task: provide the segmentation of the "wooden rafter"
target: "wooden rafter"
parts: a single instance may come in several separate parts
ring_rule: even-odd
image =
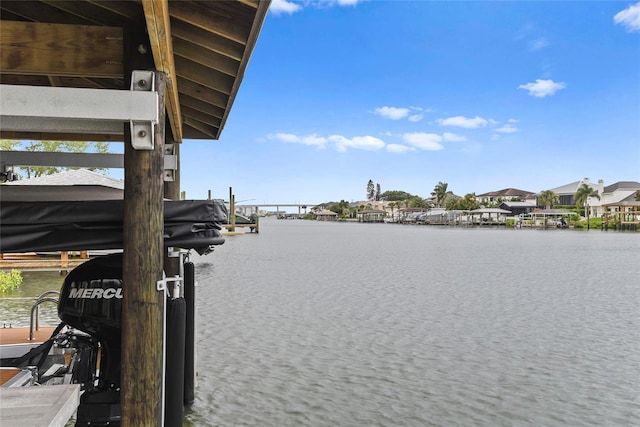
[[[154,60],[157,70],[165,73],[167,92],[166,104],[167,112],[173,135],[173,139],[177,142],[182,142],[182,122],[178,92],[173,46],[171,38],[171,31],[168,4],[168,0],[157,1],[153,0],[143,0],[143,7]]]

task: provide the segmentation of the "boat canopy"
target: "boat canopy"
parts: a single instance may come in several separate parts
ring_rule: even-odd
[[[54,193],[49,186],[13,186],[1,185],[0,190],[0,253],[121,249],[123,245],[123,231],[124,203],[123,199],[101,200],[92,200],[85,198],[87,191],[92,191],[91,186],[67,186],[65,193]],[[224,238],[221,234],[222,226],[227,220],[227,208],[222,200],[202,200],[164,201],[164,246],[195,250],[201,254],[211,252],[212,246],[223,244]]]

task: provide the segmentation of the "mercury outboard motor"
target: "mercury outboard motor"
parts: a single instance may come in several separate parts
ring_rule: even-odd
[[[87,376],[77,413],[76,426],[119,426],[121,418],[120,400],[121,332],[122,287],[122,253],[95,258],[84,263],[72,270],[65,279],[60,293],[58,312],[60,319],[72,327],[88,334],[94,339],[96,359],[86,365],[93,369],[93,373]]]

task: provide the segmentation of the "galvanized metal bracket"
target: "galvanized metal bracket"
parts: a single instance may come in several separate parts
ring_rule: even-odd
[[[167,284],[176,282],[179,286],[182,282],[184,280],[178,275],[177,275],[173,277],[166,277],[163,272],[163,279],[160,280],[156,283],[158,291],[162,291],[167,290]]]
[[[131,142],[133,148],[137,150],[153,150],[155,141],[155,126],[158,122],[158,116],[156,115],[155,120],[130,120]],[[154,71],[135,70],[132,72],[131,87],[131,91],[136,91],[155,92],[155,75]],[[156,98],[156,111],[158,110],[157,97]]]
[[[180,290],[182,286],[183,282],[183,278],[179,275],[171,277],[166,277],[163,272],[163,279],[158,281],[156,285],[157,290],[162,292],[163,291],[169,293],[168,283],[173,283],[173,289],[172,298],[180,298]]]
[[[175,175],[177,168],[177,157],[175,154],[175,145],[170,143],[165,143],[164,148],[164,182],[173,182],[175,179]]]

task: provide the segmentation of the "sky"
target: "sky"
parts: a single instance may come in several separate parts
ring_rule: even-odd
[[[188,198],[227,198],[231,187],[238,203],[275,204],[365,200],[368,180],[380,185],[381,191],[398,190],[428,198],[438,182],[448,183],[448,189],[461,196],[513,188],[534,192],[557,187],[589,177],[593,183],[603,178],[605,186],[620,181],[640,181],[640,2],[616,1],[311,1],[273,0],[220,140],[183,141],[181,185]]]

